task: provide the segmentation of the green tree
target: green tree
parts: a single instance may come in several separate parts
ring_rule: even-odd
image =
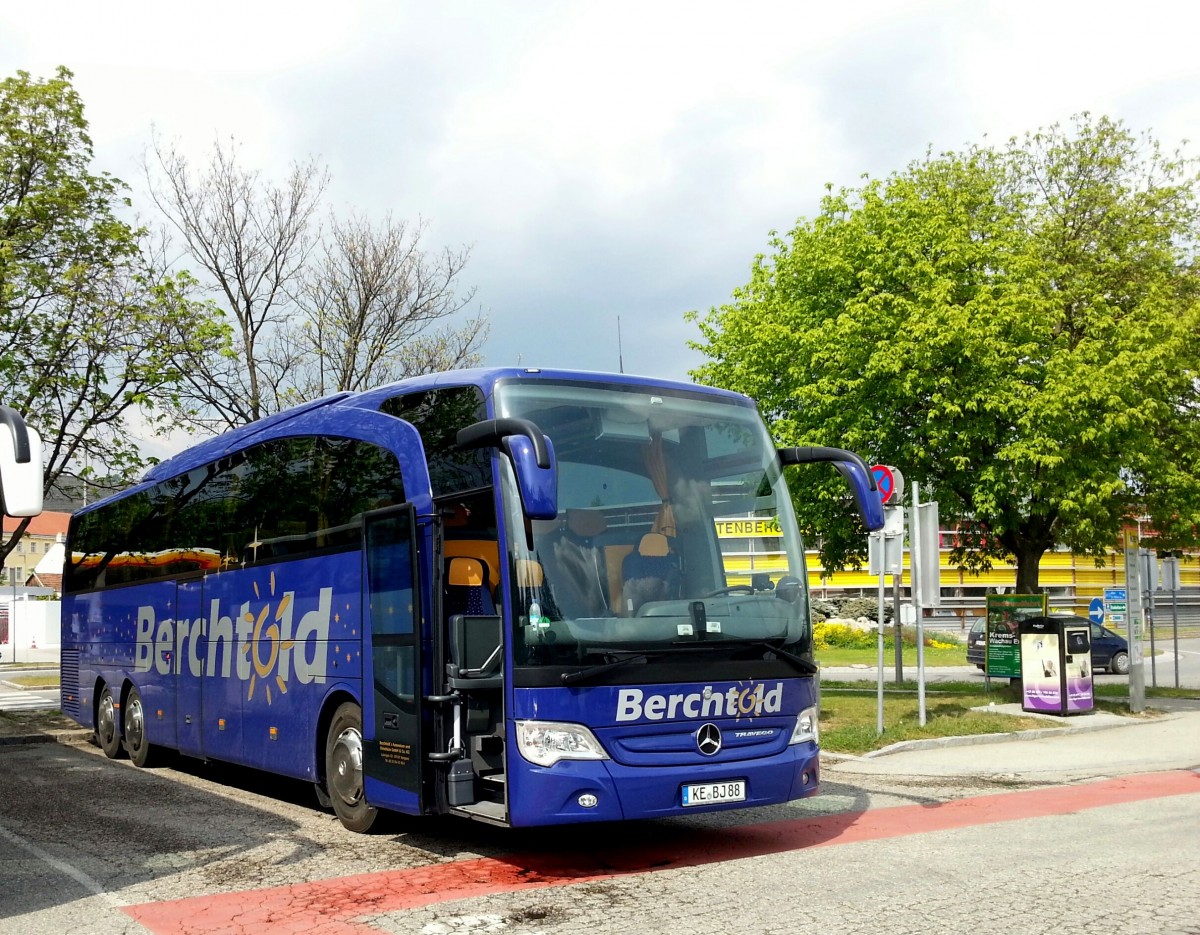
[[[1200,393],[1200,306],[1195,255],[1197,216],[1196,163],[1177,154],[1167,156],[1149,135],[1135,136],[1119,122],[1084,115],[997,147],[978,146],[921,160],[890,177],[827,193],[815,219],[801,219],[786,238],[772,235],[773,256],[756,258],[749,283],[697,322],[704,340],[693,345],[711,359],[692,373],[696,379],[754,395],[782,444],[842,444],[877,462],[896,464],[939,505],[943,520],[964,522],[964,539],[956,557],[964,567],[983,567],[998,555],[1016,557],[1018,591],[1036,591],[1040,555],[1057,544],[1096,555],[1117,545],[1120,528],[1132,516],[1146,510],[1164,542],[1195,541],[1200,520]],[[823,558],[834,567],[859,560],[865,544],[861,530],[842,520],[837,486],[805,477],[796,503],[807,528],[822,534]]]
[[[180,351],[200,347],[220,348],[229,334],[217,310],[188,298],[195,283],[185,274],[169,275],[160,253],[141,230],[121,219],[129,207],[121,181],[109,175],[91,173],[92,152],[83,106],[66,68],[60,68],[52,79],[39,80],[22,71],[0,83],[0,400],[18,409],[41,434],[45,445],[45,480],[48,493],[67,477],[92,474],[118,481],[129,479],[144,463],[130,420],[134,415],[163,430],[163,406],[174,401],[184,375],[178,364]],[[0,555],[8,554],[27,522],[0,549]]]

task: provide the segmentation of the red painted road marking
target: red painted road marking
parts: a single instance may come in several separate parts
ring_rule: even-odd
[[[929,805],[913,805],[720,829],[683,829],[667,845],[610,848],[588,853],[529,854],[458,861],[404,870],[378,872],[276,888],[228,893],[126,907],[125,912],[157,935],[212,935],[216,933],[261,932],[313,935],[376,935],[377,930],[356,921],[362,917],[455,900],[705,864],[813,847],[845,844],[1055,815],[1169,796],[1200,793],[1200,772],[1179,771],[1122,777],[1088,784],[988,795]]]

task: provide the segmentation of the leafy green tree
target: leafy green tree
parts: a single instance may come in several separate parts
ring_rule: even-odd
[[[1009,554],[1016,559],[1018,591],[1037,591],[1039,557],[1057,544],[1097,556],[1115,545],[1127,519],[1145,510],[1164,543],[1195,542],[1200,521],[1200,392],[1200,283],[1195,264],[1197,221],[1196,163],[1113,121],[1084,115],[1006,144],[926,157],[887,179],[827,192],[815,219],[801,219],[787,237],[772,236],[773,255],[756,258],[749,283],[697,322],[704,340],[693,345],[711,359],[692,373],[697,380],[747,392],[756,398],[781,443],[843,445],[872,461],[894,464],[923,486],[923,499],[938,499],[943,521],[964,523],[957,560],[968,569]],[[843,520],[837,485],[802,476],[797,505],[808,531],[821,531],[823,557],[833,568],[860,560],[865,543],[861,530]]]
[[[169,275],[161,254],[141,230],[122,219],[129,207],[121,181],[109,175],[91,173],[92,152],[83,106],[67,69],[61,67],[52,79],[39,80],[22,71],[0,83],[0,400],[22,412],[44,438],[46,492],[68,477],[91,474],[118,482],[129,479],[144,463],[130,420],[134,415],[163,430],[163,407],[175,400],[183,375],[178,362],[181,350],[226,345],[228,332],[217,310],[189,298],[194,282],[185,274]],[[27,522],[0,549],[3,556],[15,545]]]

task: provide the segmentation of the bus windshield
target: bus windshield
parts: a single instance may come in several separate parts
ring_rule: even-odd
[[[515,662],[525,666],[569,666],[619,658],[622,653],[680,651],[753,645],[806,654],[811,652],[804,551],[772,441],[756,410],[736,399],[632,386],[564,384],[545,381],[502,383],[497,392],[497,414],[531,420],[552,440],[558,467],[559,517],[524,523],[509,479],[506,501],[510,514],[508,547],[514,585]]]

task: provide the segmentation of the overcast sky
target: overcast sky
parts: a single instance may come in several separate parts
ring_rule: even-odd
[[[0,5],[0,70],[48,77],[60,63],[71,69],[84,102],[99,167],[129,182],[142,209],[139,161],[153,130],[201,160],[217,138],[238,140],[244,164],[280,178],[290,160],[317,156],[332,169],[331,205],[430,222],[426,246],[470,246],[474,252],[461,282],[477,289],[475,307],[492,321],[485,362],[608,370],[624,370],[681,379],[702,360],[686,343],[699,335],[683,314],[721,304],[749,278],[749,266],[770,235],[815,212],[825,184],[857,185],[863,173],[884,176],[925,153],[1010,137],[1088,110],[1121,119],[1173,146],[1194,134],[1200,119],[1200,8],[1191,3],[919,2],[781,3],[527,2],[349,2],[61,2]]]

